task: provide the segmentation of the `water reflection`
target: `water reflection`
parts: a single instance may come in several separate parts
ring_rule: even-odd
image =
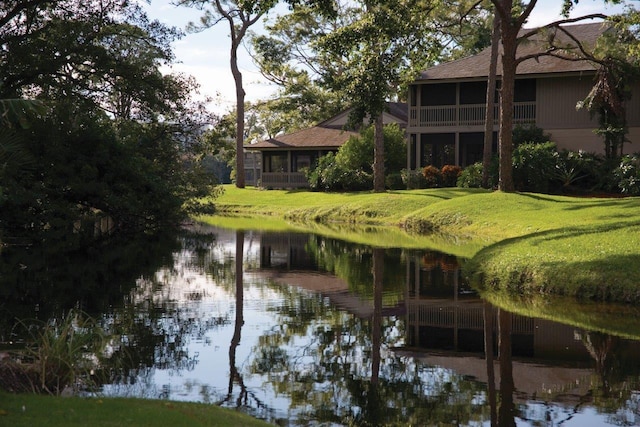
[[[102,368],[111,376],[102,389],[103,394],[200,401],[236,408],[279,425],[537,425],[633,425],[639,423],[640,369],[638,342],[544,320],[519,316],[496,308],[479,298],[462,278],[459,258],[427,251],[373,248],[307,234],[270,234],[203,228],[179,237],[180,249],[162,253],[153,270],[141,266],[138,276],[129,271],[126,277],[111,279],[120,291],[120,303],[113,302],[95,311],[113,337],[108,361]]]

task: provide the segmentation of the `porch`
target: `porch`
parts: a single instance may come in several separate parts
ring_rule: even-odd
[[[262,172],[261,185],[262,187],[275,188],[301,188],[308,187],[309,184],[304,173],[300,172]]]
[[[446,127],[469,126],[483,126],[485,121],[486,113],[486,104],[466,104],[464,105],[422,106],[413,106],[409,107],[409,128],[423,128]],[[514,124],[530,124],[536,122],[536,101],[529,101],[527,102],[514,102],[513,115]],[[494,125],[499,124],[499,104],[494,105]]]

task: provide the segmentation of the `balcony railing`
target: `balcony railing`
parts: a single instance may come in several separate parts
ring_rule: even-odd
[[[262,172],[261,183],[262,187],[285,188],[293,188],[308,187],[309,185],[305,175],[300,172]]]
[[[486,115],[486,106],[483,104],[467,104],[469,105],[451,106],[433,106],[409,107],[409,127],[442,127],[465,126],[483,126]],[[515,102],[513,110],[513,118],[514,124],[524,124],[535,123],[536,117],[536,102]],[[497,124],[499,120],[499,107],[497,104],[494,108],[494,124]]]

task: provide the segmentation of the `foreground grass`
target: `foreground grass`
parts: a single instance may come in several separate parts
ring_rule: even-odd
[[[460,189],[439,189],[347,194],[317,193],[305,191],[261,190],[253,188],[240,189],[230,186],[216,204],[223,213],[244,216],[270,216],[288,220],[301,229],[329,234],[336,227],[327,224],[358,224],[360,229],[352,233],[362,240],[367,233],[363,226],[394,226],[398,229],[392,243],[398,247],[420,247],[439,250],[471,259],[465,266],[465,272],[481,290],[497,290],[520,294],[558,294],[593,300],[627,302],[640,302],[640,198],[605,199],[601,198],[580,198],[522,193],[507,193]],[[379,234],[370,238],[380,246],[391,246],[390,235]],[[351,236],[347,231],[338,230],[339,237]]]
[[[251,427],[268,426],[269,424],[232,410],[208,404],[190,403],[168,401],[112,398],[104,399],[62,398],[38,395],[17,395],[0,392],[0,425],[19,427],[46,426],[50,427],[87,426],[97,427],[106,426],[170,426],[175,427],[186,426],[244,426]]]

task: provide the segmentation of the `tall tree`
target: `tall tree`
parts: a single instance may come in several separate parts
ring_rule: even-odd
[[[226,21],[229,26],[230,42],[230,66],[235,84],[236,94],[236,187],[245,188],[244,157],[243,153],[244,145],[245,93],[243,82],[243,76],[238,65],[238,50],[249,28],[260,20],[266,12],[276,5],[277,0],[259,0],[246,2],[239,0],[178,0],[175,4],[195,7],[204,12],[199,24],[192,24],[191,29],[201,31],[211,27],[222,21]]]
[[[537,0],[532,0],[527,3],[510,0],[491,0],[500,19],[500,39],[502,47],[502,74],[500,104],[499,150],[500,160],[500,167],[498,189],[509,193],[515,190],[512,173],[513,135],[513,112],[515,79],[517,67],[523,61],[555,52],[558,48],[553,46],[547,51],[543,51],[536,55],[518,56],[517,49],[519,44],[542,32],[558,27],[562,24],[597,18],[606,19],[606,14],[590,14],[579,17],[562,19],[548,24],[543,27],[522,31],[524,25],[537,4]],[[567,16],[577,0],[562,0],[562,13]],[[607,3],[621,3],[617,0],[603,0]]]
[[[263,76],[279,88],[274,98],[259,104],[265,107],[261,115],[262,120],[271,122],[269,127],[271,131],[290,132],[316,124],[333,116],[348,107],[348,100],[341,92],[330,87],[329,82],[333,80],[333,76],[341,74],[346,66],[339,58],[326,56],[317,43],[322,37],[342,27],[352,24],[358,16],[356,7],[336,2],[336,14],[319,13],[317,8],[306,6],[297,7],[290,13],[276,17],[273,22],[265,26],[266,34],[252,35],[253,58]]]
[[[488,76],[486,98],[486,109],[485,123],[482,168],[482,188],[489,188],[490,167],[493,149],[494,110],[497,76],[497,61],[499,52],[498,50],[500,38],[500,22],[499,15],[494,14],[491,41],[491,50],[490,67],[488,72]]]
[[[397,95],[403,79],[413,75],[412,71],[423,68],[425,64],[434,59],[440,51],[440,46],[435,39],[428,36],[434,33],[428,28],[432,22],[429,17],[435,6],[430,1],[414,0],[371,0],[363,2],[360,12],[360,19],[327,35],[320,41],[321,47],[346,65],[344,72],[333,77],[330,85],[346,94],[351,101],[351,111],[350,120],[354,125],[366,119],[375,125],[374,166],[374,192],[384,192],[384,149],[382,129],[382,115],[386,109],[386,102]],[[429,58],[418,62],[417,58]]]

